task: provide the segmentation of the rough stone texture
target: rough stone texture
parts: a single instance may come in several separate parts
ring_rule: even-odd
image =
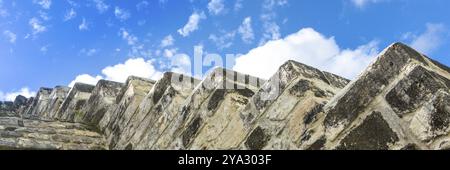
[[[33,107],[34,101],[34,97],[30,97],[23,106],[19,107],[17,111],[18,115],[22,117],[27,117],[24,115],[27,115],[28,111],[32,109]]]
[[[16,117],[0,117],[0,149],[40,149],[51,150],[55,149],[62,150],[101,150],[105,149],[105,141],[101,134],[89,130],[89,127],[80,124],[56,122],[50,122],[46,121],[21,119]]]
[[[56,86],[52,91],[49,97],[49,101],[46,108],[44,110],[40,116],[41,119],[53,120],[56,117],[58,110],[59,109],[66,98],[70,90],[70,87]]]
[[[343,78],[294,61],[289,61],[280,67],[279,71],[267,82],[251,100],[241,115],[244,125],[244,129],[237,129],[235,130],[245,132],[244,138],[239,138],[240,144],[240,148],[251,149],[297,149],[299,144],[308,136],[305,127],[316,119],[317,112],[320,112],[324,104],[350,81]],[[260,142],[255,144],[255,140]]]
[[[30,107],[30,108],[26,114],[30,115],[32,117],[37,117],[41,115],[45,112],[45,110],[49,103],[50,99],[49,97],[53,89],[51,88],[47,88],[43,87],[42,89],[41,87],[33,101],[32,107]]]
[[[16,114],[16,110],[13,102],[1,102],[0,100],[0,116],[14,116],[18,115]]]
[[[28,99],[25,97],[21,95],[18,95],[15,99],[13,104],[15,105],[13,106],[17,109],[21,107],[22,106],[26,105]]]
[[[374,63],[369,66],[361,75],[351,82],[338,76],[292,61],[285,63],[267,82],[260,79],[221,68],[215,69],[201,82],[193,78],[175,73],[165,73],[162,78],[156,81],[130,76],[125,84],[101,80],[96,87],[77,83],[69,94],[61,87],[57,87],[52,91],[42,87],[36,97],[27,99],[20,95],[14,102],[0,102],[0,134],[0,149],[208,149],[307,149],[372,150],[450,149],[450,68],[438,63],[400,43],[395,43],[383,51]],[[52,117],[58,119],[66,122],[55,121]],[[81,123],[68,123],[74,121]]]
[[[190,96],[186,99],[185,103],[181,106],[180,111],[161,134],[148,148],[157,149],[223,149],[230,148],[230,143],[226,140],[233,140],[236,132],[233,126],[238,125],[239,117],[239,110],[247,104],[250,97],[257,91],[259,86],[265,82],[260,79],[221,68],[216,68],[198,85]],[[219,136],[227,134],[228,139],[224,140]]]
[[[20,95],[15,98],[14,102],[4,102],[0,101],[0,116],[2,116],[19,117],[22,110],[26,107],[27,101],[28,99],[25,97],[21,95]]]
[[[121,89],[123,88],[124,84],[105,80],[100,80],[97,84],[92,93],[86,105],[82,109],[80,114],[75,117],[75,122],[78,122],[88,124],[94,126],[98,125],[101,119],[109,108],[116,102],[116,99]]]
[[[392,130],[389,125],[382,117],[381,113],[377,112],[374,112],[366,118],[363,123],[354,129],[342,140],[340,146],[338,146],[338,149],[361,150],[389,149],[389,146],[393,144],[399,140],[398,136]]]
[[[56,117],[57,120],[69,122],[74,122],[75,117],[78,115],[82,114],[82,110],[87,101],[90,97],[93,90],[95,86],[90,85],[81,83],[76,83],[70,91],[68,95],[58,110]]]
[[[375,62],[359,77],[353,81],[324,106],[324,111],[318,114],[318,120],[307,128],[311,137],[302,143],[300,148],[307,148],[317,141],[325,139],[322,149],[400,149],[413,147],[417,149],[443,149],[447,148],[448,135],[450,122],[449,115],[450,99],[449,101],[450,75],[447,67],[436,63],[425,56],[400,43],[395,43],[382,52]]]
[[[109,148],[112,148],[120,137],[123,130],[136,112],[140,111],[140,105],[142,101],[156,82],[152,80],[132,76],[127,79],[124,87],[120,90],[119,94],[116,99],[116,106],[112,107],[105,113],[98,126],[99,130],[104,133],[108,141]]]
[[[168,125],[173,119],[175,117],[180,114],[181,109],[180,107],[199,82],[198,80],[188,76],[182,75],[175,73],[169,72],[164,74],[162,78],[155,84],[146,96],[139,107],[140,108],[123,127],[124,127],[119,136],[117,142],[111,141],[111,146],[115,149],[148,149],[163,132]]]

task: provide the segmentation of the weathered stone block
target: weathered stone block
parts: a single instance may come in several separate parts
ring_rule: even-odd
[[[81,83],[76,83],[72,89],[70,91],[68,95],[58,110],[57,114],[56,119],[63,121],[72,122],[74,122],[74,118],[78,115],[82,114],[81,111],[82,107],[84,106],[91,95],[91,93],[95,86],[90,85]]]
[[[100,80],[97,84],[93,90],[91,95],[86,104],[81,110],[81,114],[75,117],[75,122],[85,123],[93,126],[97,126],[100,121],[109,108],[116,102],[116,99],[120,91],[124,85],[123,83],[114,82],[105,80]]]

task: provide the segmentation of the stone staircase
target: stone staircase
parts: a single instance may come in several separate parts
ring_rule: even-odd
[[[77,123],[73,123],[53,121],[48,121],[24,119],[16,117],[0,117],[0,149],[34,149],[57,150],[101,150],[106,149],[105,140],[103,136],[99,133],[95,132],[92,128],[82,124]]]

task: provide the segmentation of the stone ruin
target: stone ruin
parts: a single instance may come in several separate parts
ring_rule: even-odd
[[[72,88],[60,86],[53,88],[41,88],[36,96],[28,99],[19,95],[14,102],[0,102],[0,149],[49,149],[80,150],[98,149],[141,150],[214,149],[269,150],[277,149],[314,150],[389,150],[412,149],[450,149],[450,68],[437,62],[401,43],[395,43],[385,49],[371,65],[353,81],[341,77],[294,61],[287,61],[268,81],[222,68],[217,68],[212,71],[202,80],[171,72],[165,73],[159,81],[132,76],[124,83],[101,80],[95,86],[79,83],[75,84]]]

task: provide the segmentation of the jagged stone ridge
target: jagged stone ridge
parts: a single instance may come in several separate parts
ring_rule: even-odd
[[[170,72],[166,73],[157,81],[130,76],[124,84],[105,80],[99,81],[95,86],[79,83],[75,84],[73,88],[58,86],[54,88],[41,88],[36,96],[28,99],[19,95],[14,102],[0,102],[0,149],[178,149],[313,149],[368,149],[372,150],[401,149],[450,149],[450,69],[407,46],[400,43],[395,43],[385,49],[367,69],[351,82],[345,78],[293,61],[287,61],[268,81],[222,68],[213,69],[202,81],[185,75]]]
[[[450,80],[449,68],[433,61],[409,47],[400,43],[395,43],[382,52],[376,61],[363,73],[330,101],[324,108],[324,112],[320,114],[322,118],[309,130],[316,132],[315,137],[311,142],[305,142],[304,146],[311,145],[318,149],[403,149],[407,148],[422,149],[443,149],[447,148],[450,117],[450,102],[449,98]]]

